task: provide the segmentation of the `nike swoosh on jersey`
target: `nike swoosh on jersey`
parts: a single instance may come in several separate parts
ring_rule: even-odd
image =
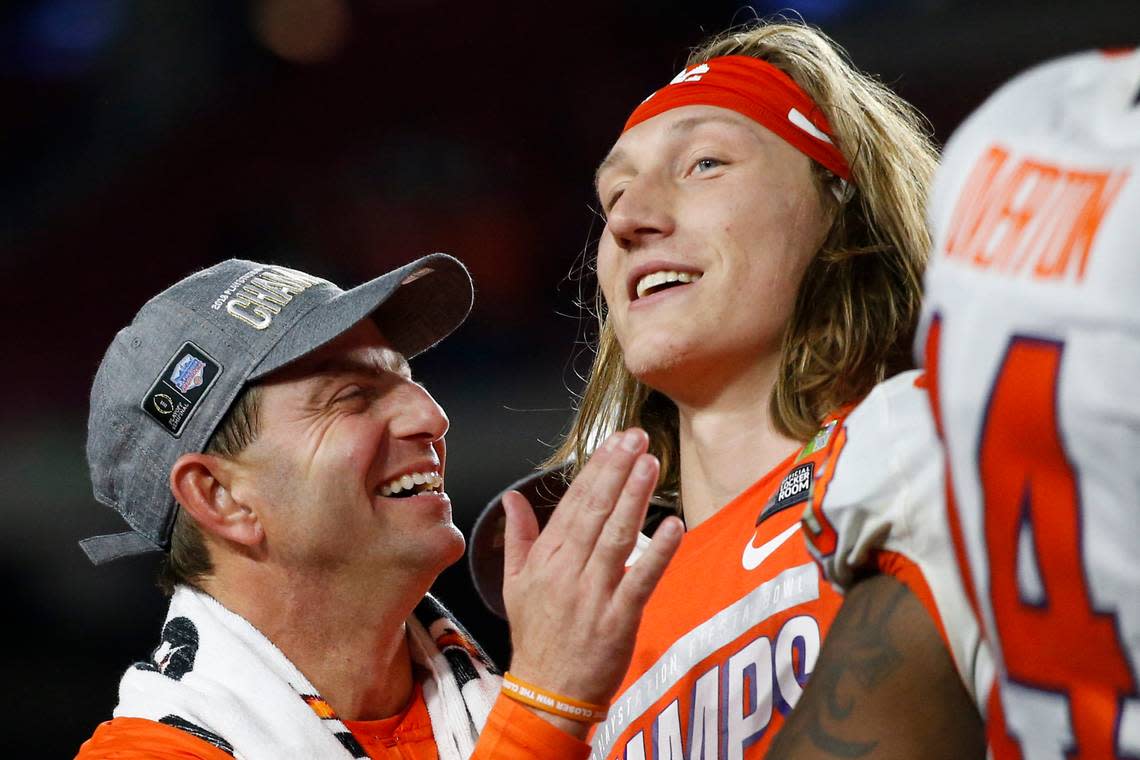
[[[800,528],[801,523],[797,521],[779,534],[758,547],[754,545],[752,539],[746,544],[742,557],[742,564],[745,570],[752,570],[758,566],[773,553]]]

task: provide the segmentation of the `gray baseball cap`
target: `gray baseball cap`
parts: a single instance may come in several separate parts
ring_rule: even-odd
[[[394,348],[410,358],[434,345],[463,323],[473,303],[472,281],[462,262],[440,252],[419,259],[346,292],[327,280],[284,267],[236,259],[228,260],[183,279],[144,304],[130,325],[117,333],[99,367],[92,388],[86,450],[95,498],[118,512],[132,530],[85,539],[79,544],[94,564],[140,553],[167,550],[177,505],[169,488],[169,473],[179,455],[201,451],[244,387],[317,349],[371,315]]]

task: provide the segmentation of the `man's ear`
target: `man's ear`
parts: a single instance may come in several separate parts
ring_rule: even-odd
[[[191,453],[180,456],[171,469],[170,486],[175,499],[191,515],[202,530],[208,534],[250,547],[258,546],[264,539],[263,527],[256,512],[248,506],[235,500],[231,492],[232,465],[221,457],[202,453]]]

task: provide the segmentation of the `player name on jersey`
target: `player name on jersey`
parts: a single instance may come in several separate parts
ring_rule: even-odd
[[[1041,280],[1070,279],[1078,282],[1083,278],[1092,244],[1102,221],[1128,175],[1127,171],[1096,171],[1050,163],[1032,157],[1015,159],[1009,149],[995,144],[981,154],[973,168],[954,211],[944,251],[947,258],[1006,275],[1023,275]]]

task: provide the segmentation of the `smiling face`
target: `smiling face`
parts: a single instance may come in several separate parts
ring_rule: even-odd
[[[757,123],[730,110],[712,106],[684,106],[663,113],[624,132],[598,170],[597,189],[607,220],[598,248],[598,279],[608,306],[608,318],[623,349],[627,367],[634,377],[678,400],[698,387],[718,383],[778,357],[782,334],[791,316],[802,275],[824,239],[830,222],[807,157]]]
[[[329,573],[352,573],[369,582],[380,582],[394,574],[435,574],[462,556],[464,539],[451,520],[451,504],[443,489],[447,417],[425,389],[412,381],[406,360],[391,349],[372,320],[366,319],[331,343],[273,375],[262,385],[259,437],[236,457],[236,476],[231,486],[235,499],[255,510],[264,526],[267,554],[286,568]]]

